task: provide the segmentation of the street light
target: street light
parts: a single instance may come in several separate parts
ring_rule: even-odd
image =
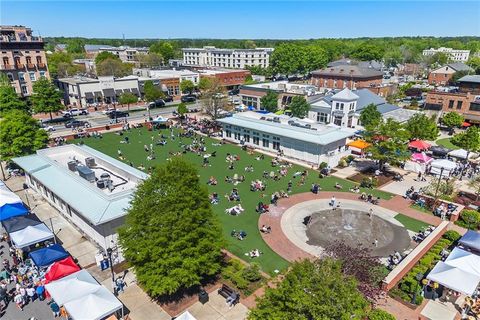
[[[112,258],[113,249],[109,247],[106,251],[107,252],[107,256],[109,260],[109,262],[112,278],[112,285],[114,293],[116,292],[115,278],[115,274],[114,274]]]
[[[441,167],[439,178],[436,189],[435,194],[435,199],[433,204],[433,208],[431,209],[435,210],[435,208],[438,198],[438,193],[441,181],[442,175],[443,175],[444,167]]]

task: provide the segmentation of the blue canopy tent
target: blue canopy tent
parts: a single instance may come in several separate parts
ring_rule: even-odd
[[[53,263],[60,260],[67,258],[69,255],[60,244],[55,244],[48,247],[43,248],[29,253],[29,256],[37,267],[43,267],[48,266]]]
[[[6,204],[1,207],[0,208],[0,221],[3,221],[13,217],[25,215],[29,214],[28,213],[28,209],[21,203],[15,203],[11,204]]]
[[[468,230],[462,237],[459,241],[459,245],[460,244],[464,247],[465,247],[478,251],[480,251],[480,232],[477,232],[472,230]]]

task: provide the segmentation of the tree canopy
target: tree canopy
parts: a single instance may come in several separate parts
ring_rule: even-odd
[[[358,45],[350,52],[350,57],[356,59],[363,61],[377,60],[381,60],[383,56],[384,52],[384,49],[378,46],[373,44],[362,43]]]
[[[177,113],[182,116],[188,113],[188,109],[186,104],[184,103],[180,103],[177,108]]]
[[[480,57],[472,57],[468,60],[467,65],[474,69],[475,74],[480,74]]]
[[[313,70],[325,67],[329,59],[328,55],[324,49],[318,46],[311,45],[305,46],[292,43],[283,43],[278,46],[272,54],[270,63],[274,72],[285,75],[302,74],[306,74]]]
[[[427,140],[434,140],[438,137],[439,131],[437,124],[434,117],[430,118],[423,113],[417,113],[411,118],[406,122],[405,126],[409,134],[410,140],[414,139]]]
[[[208,90],[212,85],[212,79],[208,77],[201,77],[198,84],[198,88],[203,91],[206,90]]]
[[[260,98],[260,104],[263,109],[273,113],[277,111],[278,109],[278,93],[272,90],[268,90],[266,95]]]
[[[310,111],[310,105],[303,96],[296,96],[292,98],[291,103],[287,107],[291,110],[292,116],[300,118],[305,118],[308,114],[309,109]]]
[[[37,150],[45,147],[48,140],[48,135],[46,131],[40,128],[39,122],[24,111],[16,110],[5,113],[0,121],[0,155],[3,161],[7,161],[14,157],[23,156],[31,154]]]
[[[97,75],[102,76],[107,76],[122,77],[131,74],[133,65],[129,63],[123,63],[118,59],[111,59],[109,58],[102,61],[96,65]]]
[[[156,53],[162,56],[165,62],[168,62],[168,60],[175,58],[175,49],[171,42],[163,41],[158,41],[150,46],[149,51],[149,52],[154,53]]]
[[[101,51],[103,52],[98,53],[96,57],[95,58],[95,64],[97,65],[104,61],[108,59],[116,60],[120,61],[120,58],[114,54],[110,52],[106,51]]]
[[[158,67],[163,65],[163,58],[160,54],[156,53],[149,53],[147,54],[137,54],[136,58],[138,61],[141,67],[153,68]]]
[[[442,123],[449,128],[457,127],[461,126],[464,121],[464,117],[460,114],[456,112],[452,111],[444,115],[442,119],[441,120]]]
[[[197,171],[193,165],[178,157],[174,157],[169,161],[155,168],[150,177],[141,184],[136,191],[126,218],[125,225],[119,229],[119,236],[125,259],[134,267],[137,280],[150,295],[156,297],[173,294],[181,290],[200,285],[204,279],[211,277],[219,272],[221,267],[223,238],[219,222],[210,205],[207,189],[200,183]]]
[[[365,128],[370,127],[374,127],[376,126],[382,121],[382,117],[381,113],[377,110],[377,108],[375,104],[369,104],[361,111],[360,118],[361,125]]]
[[[3,79],[4,74],[0,80],[0,117],[4,117],[2,116],[9,111],[14,110],[20,110],[27,111],[28,109],[26,103],[22,100],[20,98],[16,92],[14,87],[10,85],[9,79]]]
[[[62,94],[49,79],[42,78],[33,83],[33,94],[30,98],[33,106],[33,113],[49,113],[51,120],[52,118],[52,112],[57,112],[65,108],[61,102]]]
[[[451,142],[453,144],[468,151],[473,152],[480,151],[480,129],[476,126],[471,126],[464,132],[459,133],[452,137]]]
[[[163,92],[156,86],[155,86],[151,80],[147,80],[144,84],[144,97],[146,101],[151,102],[152,102],[159,99],[163,96]]]
[[[71,54],[64,52],[54,52],[54,53],[47,55],[48,67],[50,74],[54,77],[64,77],[73,76],[81,70],[81,67],[73,64],[73,58]]]
[[[129,111],[130,104],[134,103],[138,101],[138,97],[132,93],[128,92],[125,92],[121,94],[119,98],[119,103],[124,105],[126,104]]]
[[[180,91],[181,89],[182,93],[186,93],[191,94],[195,88],[195,84],[190,80],[182,80],[180,84]]]
[[[302,320],[319,319],[323,320],[332,319],[363,319],[366,314],[367,302],[357,288],[357,281],[352,277],[344,275],[341,270],[341,262],[329,258],[313,261],[306,260],[294,263],[282,281],[278,283],[275,288],[267,288],[264,296],[258,299],[256,308],[252,309],[248,316],[248,320],[261,320],[294,319]]]

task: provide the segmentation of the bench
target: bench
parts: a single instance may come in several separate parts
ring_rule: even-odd
[[[226,299],[234,293],[235,291],[231,288],[225,284],[222,284],[221,288],[218,289],[218,294],[225,298]],[[237,294],[237,299],[231,304],[233,305],[237,304],[239,301],[240,296],[241,295]]]

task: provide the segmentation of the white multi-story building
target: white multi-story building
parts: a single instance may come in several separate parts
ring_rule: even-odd
[[[437,49],[432,48],[424,50],[423,51],[423,56],[431,56],[437,53],[444,53],[448,55],[452,61],[459,62],[464,62],[468,61],[470,53],[470,50],[458,50],[450,48],[441,47]]]
[[[219,49],[212,46],[205,46],[202,48],[183,48],[183,63],[187,66],[212,67],[216,67],[242,69],[248,66],[257,66],[265,68],[269,66],[270,56],[274,49],[270,48],[242,49]]]
[[[124,46],[116,47],[112,47],[106,46],[108,47],[103,47],[98,50],[99,54],[101,52],[109,52],[116,55],[118,57],[119,57],[122,62],[133,63],[137,62],[137,55],[140,54],[147,54],[149,50],[147,47],[132,47]]]

